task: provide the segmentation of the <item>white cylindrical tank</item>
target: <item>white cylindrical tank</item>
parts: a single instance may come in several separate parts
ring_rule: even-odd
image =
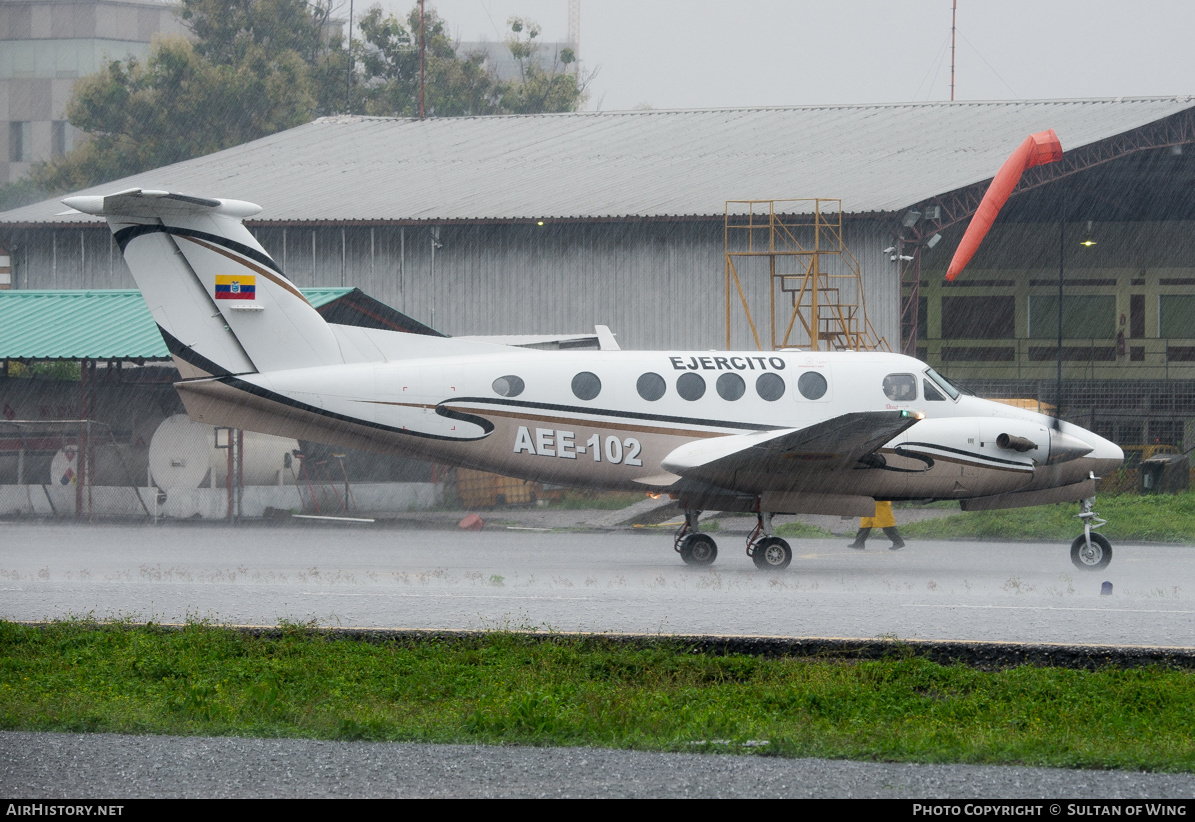
[[[53,487],[59,487],[74,486],[78,484],[78,479],[77,475],[78,469],[77,463],[78,447],[74,445],[66,445],[55,454],[51,461],[49,484]]]
[[[192,420],[183,413],[166,418],[156,429],[149,446],[149,465],[154,484],[165,491],[175,488],[227,487],[228,450],[216,447],[215,428]],[[243,481],[245,486],[293,484],[297,467],[292,471],[292,453],[300,447],[296,440],[248,431],[244,431]]]

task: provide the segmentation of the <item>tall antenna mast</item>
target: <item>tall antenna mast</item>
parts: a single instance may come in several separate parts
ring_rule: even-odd
[[[580,37],[580,0],[569,0],[568,13],[568,40],[578,60],[580,51],[579,45]]]
[[[424,120],[424,97],[425,75],[425,32],[424,9],[424,0],[420,0],[420,73],[419,96],[419,119]]]
[[[952,5],[951,49],[951,94],[950,99],[953,103],[955,99],[955,42],[956,28],[957,6],[957,0],[953,0]]]

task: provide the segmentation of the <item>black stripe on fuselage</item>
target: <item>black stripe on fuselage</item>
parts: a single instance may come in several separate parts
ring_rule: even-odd
[[[192,348],[184,344],[159,324],[158,327],[159,331],[171,355],[213,376],[227,376],[232,375],[230,371],[198,353]]]
[[[773,425],[684,417],[587,407],[478,397],[463,397],[444,401],[445,404],[472,403],[481,403],[527,410],[536,410],[580,414],[588,416],[598,416],[695,426],[738,429],[746,431],[770,431],[793,426]]]
[[[897,448],[905,448],[917,446],[953,453],[987,463],[998,463],[1023,469],[1033,470],[1033,466],[1022,462],[992,457],[938,444],[921,442],[908,442],[900,444]]]
[[[127,227],[114,232],[114,237],[123,254],[129,242],[138,237],[155,233],[165,233],[178,236],[191,237],[203,240],[222,247],[253,260],[280,275],[285,276],[272,258],[257,250],[223,236],[197,230],[159,224],[140,224]]]

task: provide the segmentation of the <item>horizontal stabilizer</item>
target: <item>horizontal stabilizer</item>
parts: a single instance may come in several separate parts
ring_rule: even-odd
[[[187,214],[216,213],[240,219],[260,213],[261,207],[255,204],[237,200],[204,198],[161,191],[129,189],[111,195],[70,197],[62,200],[67,206],[81,212],[98,216],[111,217],[155,218]]]
[[[260,211],[258,206],[243,201],[204,198],[153,190],[132,189],[104,196],[77,196],[63,200],[70,208],[104,217],[184,377],[297,369],[343,363],[344,359],[333,331],[240,221]]]

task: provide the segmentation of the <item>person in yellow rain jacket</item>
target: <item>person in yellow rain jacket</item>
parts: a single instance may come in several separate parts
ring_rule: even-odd
[[[860,521],[860,526],[855,539],[848,547],[862,551],[865,547],[865,541],[873,528],[882,528],[885,534],[892,542],[890,550],[898,550],[904,547],[905,543],[897,530],[891,502],[887,501],[877,501],[874,517],[863,517]]]

